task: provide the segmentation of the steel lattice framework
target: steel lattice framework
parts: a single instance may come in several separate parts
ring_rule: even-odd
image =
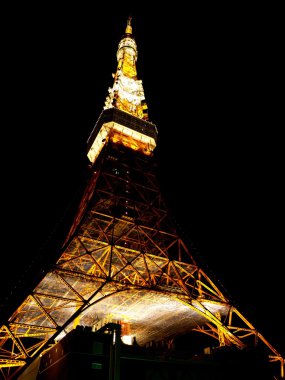
[[[150,341],[166,340],[193,330],[209,335],[218,341],[220,345],[234,345],[241,348],[250,345],[256,345],[260,340],[268,349],[270,360],[283,362],[280,355],[236,308],[232,306],[220,290],[197,264],[171,221],[159,190],[152,158],[137,154],[123,147],[109,143],[106,147],[95,165],[78,213],[79,219],[75,220],[71,233],[54,268],[47,273],[39,284],[14,313],[7,324],[0,328],[0,354],[2,377],[8,379],[15,369],[22,366],[48,348],[78,324],[95,328],[108,321],[120,321],[129,325],[129,332],[142,345]]]
[[[10,317],[0,328],[0,377],[7,380],[13,378],[32,361],[55,344],[79,324],[96,330],[108,322],[118,322],[128,327],[124,337],[135,337],[138,344],[143,345],[155,341],[171,341],[176,337],[193,331],[213,338],[219,346],[231,345],[241,348],[260,344],[267,350],[269,361],[280,363],[281,377],[284,377],[284,359],[229,300],[198,264],[170,216],[159,187],[155,157],[152,152],[156,145],[157,133],[155,125],[147,121],[146,107],[136,106],[134,114],[125,111],[133,109],[131,101],[120,101],[118,107],[112,107],[112,101],[118,102],[117,77],[108,101],[108,107],[101,113],[88,142],[89,157],[92,164],[88,182],[72,226],[63,246],[58,253],[58,260]],[[136,85],[131,52],[137,48],[132,41],[131,27],[129,21],[124,38],[120,43],[118,57],[120,70],[125,70],[122,75],[131,75]],[[135,101],[144,99],[139,85],[140,97],[136,93]],[[132,82],[120,77],[121,82],[131,86]]]

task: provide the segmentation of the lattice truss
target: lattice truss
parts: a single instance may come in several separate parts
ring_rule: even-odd
[[[198,265],[172,223],[160,193],[155,172],[156,168],[151,158],[138,155],[109,144],[93,168],[93,175],[83,197],[78,214],[65,245],[55,266],[51,269],[0,330],[0,363],[2,379],[12,378],[13,371],[29,362],[60,339],[78,324],[89,326],[95,329],[108,320],[128,324],[129,328],[128,334],[136,337],[138,344],[143,345],[151,341],[169,340],[179,335],[194,331],[209,335],[221,345],[234,345],[241,348],[249,345],[264,344],[271,361],[280,361],[282,369],[285,363],[279,354],[241,313],[237,310]]]

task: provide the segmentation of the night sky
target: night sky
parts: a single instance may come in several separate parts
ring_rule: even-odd
[[[284,256],[284,148],[282,104],[279,96],[281,50],[279,43],[281,28],[278,9],[209,8],[205,4],[192,6],[188,10],[167,8],[155,13],[146,6],[139,11],[112,8],[97,10],[73,6],[63,9],[48,7],[3,11],[5,22],[2,51],[2,89],[4,96],[2,103],[2,241],[0,286],[2,308],[10,294],[25,289],[26,280],[24,274],[43,246],[52,238],[53,232],[78,194],[87,167],[86,142],[103,107],[108,88],[113,84],[112,74],[116,69],[116,54],[118,43],[123,34],[129,12],[133,17],[133,30],[138,46],[138,76],[143,82],[150,120],[156,124],[159,132],[156,154],[160,167],[161,189],[175,218],[193,246],[207,273],[228,292],[240,310],[274,347],[285,355],[284,316],[280,308],[284,306],[283,264]]]

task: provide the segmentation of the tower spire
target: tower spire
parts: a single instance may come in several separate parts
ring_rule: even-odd
[[[108,89],[109,94],[106,99],[104,109],[113,108],[113,107],[144,120],[148,120],[147,106],[145,100],[144,91],[142,81],[137,78],[137,74],[136,63],[138,55],[137,45],[132,32],[132,27],[131,22],[132,18],[130,15],[127,20],[127,25],[125,31],[125,33],[119,43],[117,53],[117,70],[115,74],[113,74],[114,80],[113,86]]]
[[[132,18],[130,15],[127,20],[127,24],[125,32],[125,34],[132,34],[132,29],[131,22]]]

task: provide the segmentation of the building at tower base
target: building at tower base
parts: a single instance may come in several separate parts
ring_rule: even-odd
[[[272,370],[265,355],[256,349],[250,350],[239,350],[227,347],[217,348],[205,347],[195,354],[193,350],[186,349],[164,341],[156,342],[144,347],[138,346],[134,340],[130,346],[121,340],[121,324],[109,323],[94,333],[91,329],[79,326],[40,357],[38,361],[27,368],[18,380],[76,380],[80,379],[89,380],[126,380],[130,379],[143,380],[229,380],[247,380],[252,379],[267,380],[273,378]],[[193,344],[197,351],[196,339],[193,335]]]

